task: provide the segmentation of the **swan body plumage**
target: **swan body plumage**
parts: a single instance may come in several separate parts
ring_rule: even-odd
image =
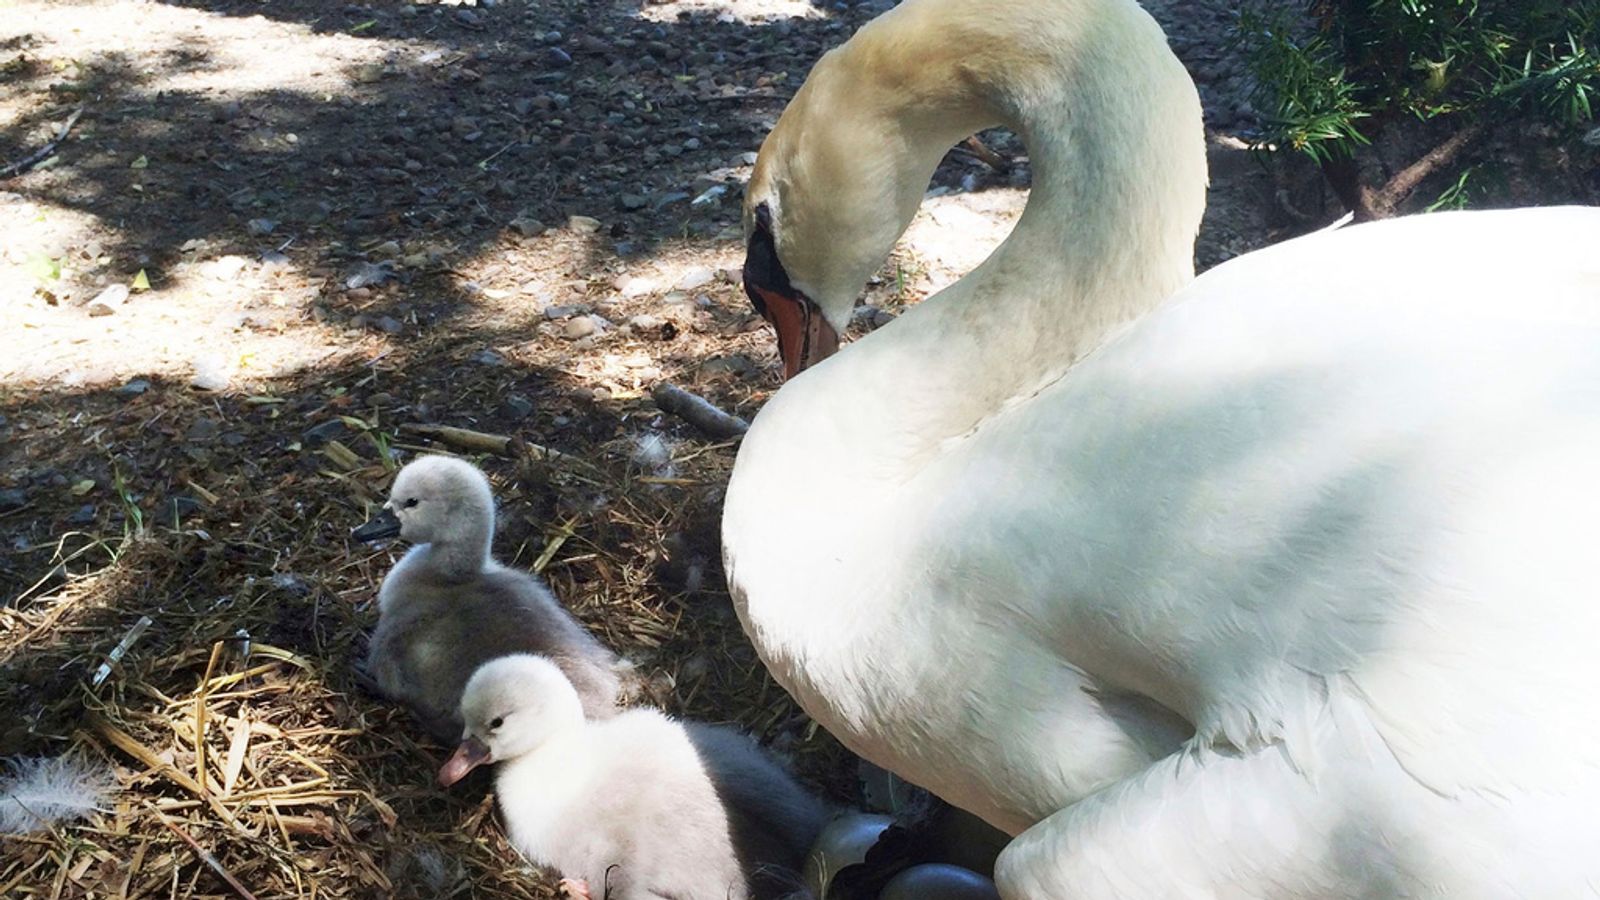
[[[1035,163],[1034,192],[1013,234],[969,276],[785,385],[760,413],[742,446],[724,508],[724,561],[737,611],[773,676],[848,747],[1014,835],[995,872],[1005,898],[1593,897],[1600,888],[1600,858],[1587,849],[1600,832],[1600,655],[1590,651],[1600,624],[1588,523],[1600,497],[1600,209],[1567,208],[1438,214],[1321,232],[1232,260],[1191,281],[1190,254],[1203,200],[1204,158],[1195,91],[1153,22],[1129,0],[983,4],[908,0],[820,62],[763,147],[746,200],[753,247],[768,241],[789,288],[842,332],[856,291],[908,220],[940,152],[973,129],[1006,123],[1023,135]]]

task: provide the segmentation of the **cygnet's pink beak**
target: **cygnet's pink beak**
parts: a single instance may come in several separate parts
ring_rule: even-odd
[[[480,765],[493,761],[491,751],[482,741],[475,737],[467,737],[440,769],[437,777],[440,786],[449,787],[463,778],[473,769]]]

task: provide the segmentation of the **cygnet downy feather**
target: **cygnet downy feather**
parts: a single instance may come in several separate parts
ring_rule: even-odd
[[[411,708],[432,734],[450,742],[461,738],[460,699],[469,676],[484,661],[514,653],[538,653],[555,661],[575,687],[588,717],[613,716],[626,665],[571,616],[540,581],[529,574],[504,567],[490,556],[495,517],[490,483],[475,466],[453,457],[433,456],[418,459],[400,470],[382,514],[354,531],[356,539],[373,540],[396,535],[415,544],[385,578],[378,595],[380,613],[365,666],[382,694]]]
[[[468,683],[461,703],[466,738],[438,775],[442,784],[452,784],[478,764],[500,762],[495,791],[513,844],[532,860],[585,883],[592,897],[733,900],[778,896],[798,884],[793,874],[826,811],[750,740],[728,729],[679,723],[652,709],[630,709],[610,719],[585,722],[575,692],[558,667],[538,656],[520,655],[493,660],[479,669]]]
[[[23,758],[10,761],[8,774],[0,784],[0,834],[21,835],[86,817],[104,806],[116,780],[105,766],[92,764],[72,755],[52,758]]]

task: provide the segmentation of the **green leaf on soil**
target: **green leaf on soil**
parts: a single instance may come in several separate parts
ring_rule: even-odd
[[[62,259],[54,258],[42,253],[35,253],[26,259],[25,266],[28,272],[40,281],[54,281],[60,279],[62,270]]]

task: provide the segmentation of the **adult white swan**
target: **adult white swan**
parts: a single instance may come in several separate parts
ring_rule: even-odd
[[[1003,122],[1024,137],[1034,166],[1034,192],[1014,233],[968,277],[780,389],[745,438],[726,500],[724,543],[729,584],[744,625],[774,677],[847,746],[1016,835],[996,873],[1006,898],[1594,897],[1600,889],[1600,594],[1600,210],[1560,209],[1439,215],[1319,233],[1235,260],[1191,282],[1191,250],[1206,182],[1199,107],[1192,85],[1153,21],[1130,0],[907,0],[819,62],[764,145],[748,191],[747,289],[776,326],[790,372],[831,352],[858,290],[908,222],[944,149],[971,131]]]

